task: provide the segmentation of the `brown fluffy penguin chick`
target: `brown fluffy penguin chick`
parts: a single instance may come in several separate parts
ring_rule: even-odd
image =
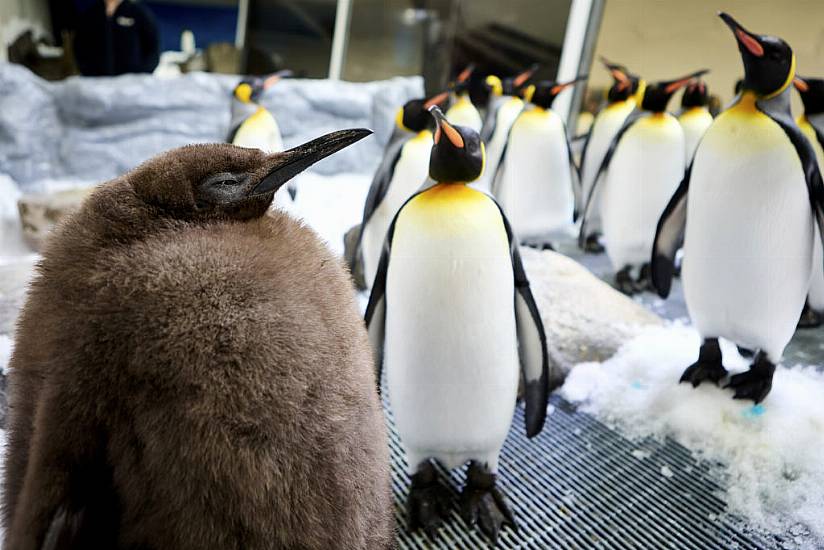
[[[174,549],[385,548],[394,544],[387,442],[367,336],[355,305],[351,283],[341,264],[312,231],[283,213],[263,217],[278,186],[311,164],[369,134],[368,130],[353,130],[330,134],[287,152],[270,155],[229,145],[196,145],[173,150],[96,189],[78,213],[58,228],[48,243],[20,319],[10,370],[10,410],[3,513],[7,549],[78,548]]]

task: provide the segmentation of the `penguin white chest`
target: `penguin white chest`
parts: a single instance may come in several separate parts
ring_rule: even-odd
[[[473,458],[494,467],[513,415],[519,377],[519,367],[514,309],[514,283],[508,240],[500,213],[493,201],[478,191],[459,184],[441,184],[417,196],[402,209],[396,222],[386,283],[386,329],[384,359],[392,408],[412,470],[427,457],[435,457],[451,468]]]
[[[494,131],[486,147],[486,165],[477,187],[484,190],[490,190],[492,181],[498,169],[499,163],[511,129],[513,124],[523,109],[523,102],[520,98],[512,97],[502,103],[496,114]]]
[[[745,99],[735,107],[721,114],[705,134],[696,152],[689,188],[683,270],[685,297],[692,320],[703,337],[726,337],[740,345],[764,350],[772,361],[777,362],[795,330],[810,280],[813,236],[813,220],[802,166],[794,147],[782,129]]]
[[[363,230],[362,247],[365,281],[371,287],[375,277],[387,231],[398,210],[408,198],[420,189],[428,175],[429,159],[433,142],[431,131],[425,130],[404,144],[394,170],[385,196],[373,213]]]
[[[614,268],[618,270],[628,266],[639,266],[649,262],[658,220],[663,211],[683,177],[685,152],[683,131],[675,118],[668,114],[659,113],[642,118],[626,131],[616,148],[605,177],[601,206],[605,244],[608,255]]]
[[[599,113],[593,123],[589,140],[581,168],[582,200],[586,201],[604,157],[612,141],[627,117],[633,110],[635,103],[631,100],[626,100],[608,106]]]
[[[242,147],[256,148],[268,153],[283,151],[284,147],[279,127],[274,117],[265,109],[261,107],[241,124],[236,132],[232,144]],[[293,203],[286,186],[282,186],[275,194],[273,201],[273,206],[288,210],[292,207]]]
[[[684,132],[685,140],[685,166],[689,165],[693,157],[698,144],[700,140],[713,121],[713,117],[706,108],[700,107],[695,107],[682,114],[678,119]]]
[[[463,93],[457,100],[446,112],[446,116],[450,123],[460,126],[465,126],[471,128],[476,131],[480,132],[483,122],[478,111],[472,103],[467,95]]]
[[[521,114],[513,125],[510,135],[502,178],[496,190],[497,196],[517,235],[522,238],[544,236],[562,229],[572,223],[574,207],[574,194],[572,186],[572,176],[567,142],[562,121],[553,111],[535,108]]]
[[[817,311],[824,311],[824,260],[822,257],[822,249],[821,236],[819,231],[814,229],[814,236],[815,240],[813,262],[813,270],[808,297],[810,307]],[[824,169],[824,150],[818,140],[815,130],[809,121],[805,117],[801,117],[798,122],[799,127],[810,142],[816,154],[817,161],[820,169]]]

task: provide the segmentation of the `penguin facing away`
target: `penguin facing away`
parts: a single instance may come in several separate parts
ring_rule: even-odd
[[[183,550],[210,548],[382,548],[394,544],[388,449],[366,331],[361,326],[346,270],[315,234],[281,211],[264,217],[278,188],[306,167],[370,134],[368,130],[338,131],[285,152],[272,154],[225,144],[195,145],[172,150],[97,188],[78,212],[55,231],[47,245],[21,315],[9,371],[10,407],[3,505],[4,548],[19,550],[50,548],[172,548]]]
[[[631,73],[622,65],[612,63],[601,56],[600,60],[610,73],[614,81],[607,94],[607,105],[599,111],[592,124],[584,144],[581,156],[581,186],[580,201],[577,206],[579,212],[583,213],[601,163],[612,141],[629,115],[636,107],[643,95],[637,96],[643,85],[642,80],[638,76]],[[601,232],[600,203],[601,192],[593,195],[591,214],[588,220],[588,232],[582,245],[584,252],[600,253],[605,250],[599,242]]]
[[[659,221],[652,258],[653,283],[663,298],[669,293],[675,252],[683,239],[684,251],[682,277],[686,302],[693,323],[703,339],[697,362],[687,368],[680,380],[696,386],[705,381],[720,382],[727,376],[717,338],[727,338],[742,347],[759,350],[749,371],[730,377],[726,386],[735,390],[734,397],[761,402],[769,393],[775,368],[795,330],[809,287],[816,242],[813,235],[816,218],[820,231],[824,222],[824,187],[812,147],[790,115],[789,90],[795,71],[795,57],[789,45],[779,38],[751,33],[725,13],[719,14],[735,35],[746,72],[742,92],[733,106],[719,115],[701,139],[691,166]]]
[[[560,92],[587,78],[580,77],[565,83],[543,81],[528,87],[524,92],[525,100],[532,105],[523,111],[512,126],[493,186],[493,193],[512,222],[514,231],[523,242],[551,249],[549,240],[552,236],[572,224],[575,216],[575,203],[580,190],[578,169],[574,162],[564,120],[550,108]]]
[[[657,222],[669,199],[683,177],[685,152],[683,131],[675,117],[666,112],[667,104],[674,93],[694,78],[708,71],[699,71],[678,79],[658,82],[646,87],[641,104],[626,120],[607,150],[588,197],[579,237],[579,245],[583,244],[589,232],[588,221],[594,206],[592,198],[603,184],[600,207],[606,252],[616,272],[615,281],[616,287],[627,295],[648,289],[649,280],[649,258]]]
[[[423,186],[428,176],[429,157],[432,146],[432,118],[427,110],[431,106],[444,104],[449,94],[445,92],[426,99],[417,99],[407,102],[398,112],[395,126],[403,132],[403,136],[390,140],[385,151],[383,160],[374,176],[366,199],[357,243],[349,260],[350,267],[362,262],[365,286],[369,288],[374,280],[387,230],[398,210],[408,198]]]
[[[470,63],[457,77],[455,81],[451,86],[452,92],[452,104],[446,112],[447,119],[454,125],[466,126],[477,132],[481,131],[483,123],[482,117],[475,106],[470,99],[469,90],[469,79],[474,70],[474,65]]]
[[[483,174],[473,186],[485,192],[490,192],[492,179],[496,172],[507,141],[511,127],[523,109],[524,103],[520,95],[523,88],[537,69],[538,65],[533,66],[513,77],[509,77],[502,80],[496,76],[490,74],[486,79],[486,84],[490,90],[490,97],[489,104],[480,135],[486,149],[486,164]]]
[[[709,110],[709,96],[705,82],[699,79],[695,79],[684,88],[681,103],[681,112],[678,117],[678,121],[683,129],[685,138],[685,168],[691,162],[698,143],[706,130],[714,120]]]
[[[494,540],[502,526],[515,521],[495,483],[499,455],[511,423],[520,377],[524,377],[527,435],[532,438],[542,430],[548,401],[548,358],[545,332],[519,256],[518,245],[503,212],[491,197],[465,184],[479,177],[483,167],[483,146],[478,134],[469,128],[451,125],[437,107],[431,108],[438,124],[429,168],[433,184],[417,193],[400,209],[389,230],[365,318],[378,362],[387,371],[389,398],[413,479],[407,504],[410,526],[433,533],[444,515],[449,492],[438,480],[431,460],[437,460],[452,469],[470,461],[466,485],[460,498],[461,514],[470,526],[477,523]]]
[[[824,165],[824,79],[795,76],[794,85],[801,97],[804,107],[804,113],[796,119],[797,124],[814,149],[817,162],[820,170]],[[824,259],[821,255],[822,251],[821,239],[819,233],[815,232],[816,245],[814,249],[813,272],[807,301],[798,324],[798,328],[814,328],[820,326],[824,320]]]
[[[227,142],[237,146],[257,148],[267,153],[281,152],[284,148],[281,133],[276,120],[269,110],[258,103],[262,94],[283,78],[291,76],[291,70],[282,70],[266,78],[254,77],[247,77],[237,84],[233,91],[230,131]],[[297,190],[294,186],[294,181],[290,182],[276,194],[272,205],[288,210],[292,206]]]

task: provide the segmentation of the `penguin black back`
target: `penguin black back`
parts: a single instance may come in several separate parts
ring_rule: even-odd
[[[824,79],[796,76],[794,80],[795,87],[801,97],[804,108],[804,114],[810,116],[824,112]]]
[[[309,164],[366,136],[366,131],[337,132],[289,151],[274,154],[226,145],[195,145],[171,151],[98,188],[76,214],[58,228],[48,242],[21,316],[10,372],[10,412],[3,509],[6,548],[34,549],[109,527],[109,541],[94,541],[103,548],[378,548],[392,545],[393,525],[387,449],[369,347],[345,270],[314,233],[280,211],[264,216],[277,188]]]

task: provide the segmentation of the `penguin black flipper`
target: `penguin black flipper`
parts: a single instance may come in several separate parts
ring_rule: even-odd
[[[658,222],[652,250],[651,267],[651,279],[653,286],[662,298],[667,298],[670,292],[672,279],[675,272],[675,256],[683,241],[686,221],[687,197],[692,167],[692,162],[685,172],[684,177],[663,212]]]
[[[480,134],[481,140],[487,144],[494,134],[497,121],[498,110],[503,102],[493,100],[487,111],[486,116],[483,122]]]
[[[488,197],[498,206],[509,240],[515,287],[515,309],[519,356],[524,382],[525,420],[527,437],[531,438],[540,433],[545,422],[549,398],[549,364],[546,334],[541,317],[530,288],[530,284],[523,266],[519,251],[519,243],[503,210],[494,198]]]
[[[367,223],[386,195],[388,191],[396,165],[400,157],[404,144],[413,137],[407,133],[400,134],[396,132],[391,137],[386,147],[382,161],[374,176],[366,198],[360,229],[355,245],[352,250],[352,255],[346,259],[350,272],[354,273],[360,254],[364,231]]]
[[[780,126],[794,147],[801,162],[808,190],[810,203],[823,240],[824,238],[824,185],[813,147],[796,124],[791,115],[789,94],[785,91],[777,96],[768,100],[761,100],[756,102],[756,107]],[[819,136],[817,129],[815,134]]]
[[[568,153],[568,157],[571,171],[571,181],[575,207],[573,215],[573,221],[576,221],[582,214],[578,206],[582,199],[582,187],[580,167],[575,162],[572,150],[571,142],[569,138],[568,130],[566,125],[564,122],[563,129]]]
[[[588,195],[585,199],[583,212],[580,213],[582,220],[579,235],[579,246],[583,249],[588,233],[586,227],[593,196],[595,195],[595,191],[602,179],[622,138],[628,129],[641,119],[649,114],[649,113],[637,108],[628,115],[619,131],[617,132],[604,156],[594,179]]]

